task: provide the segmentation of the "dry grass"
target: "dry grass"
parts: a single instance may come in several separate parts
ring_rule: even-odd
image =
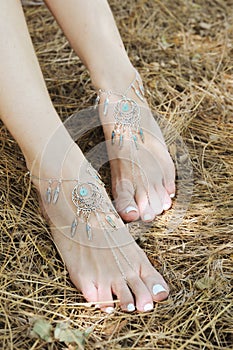
[[[127,315],[118,310],[114,316],[107,316],[92,308],[85,308],[82,296],[73,286],[51,240],[46,224],[38,209],[37,197],[24,177],[26,169],[22,153],[3,125],[0,132],[1,150],[0,186],[1,192],[1,240],[0,349],[76,349],[58,341],[48,342],[30,335],[33,322],[41,317],[54,327],[61,322],[68,322],[70,329],[84,330],[93,327],[84,349],[193,349],[223,350],[232,349],[233,340],[232,315],[232,269],[233,195],[233,136],[233,67],[232,63],[233,47],[233,0],[194,1],[187,0],[110,0],[111,4],[128,51],[133,62],[143,76],[151,106],[171,122],[181,134],[189,150],[194,170],[194,191],[191,204],[180,226],[168,234],[151,229],[140,242],[152,261],[164,275],[172,290],[169,300],[156,306],[153,312],[145,315],[135,313]],[[94,93],[91,87],[89,76],[79,59],[75,56],[54,20],[44,6],[25,7],[28,24],[52,99],[61,117],[65,119],[77,108],[83,108],[93,103]],[[102,136],[98,130],[95,134],[97,142]],[[88,141],[83,139],[84,151]]]

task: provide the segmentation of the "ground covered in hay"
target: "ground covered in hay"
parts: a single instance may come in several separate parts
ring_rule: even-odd
[[[232,349],[233,340],[232,315],[232,295],[233,255],[232,251],[233,211],[233,134],[233,0],[163,0],[110,0],[111,5],[131,59],[142,75],[146,86],[149,103],[154,110],[172,123],[181,135],[188,148],[194,172],[194,186],[192,199],[185,216],[179,226],[169,233],[151,228],[140,242],[150,258],[164,275],[171,288],[171,295],[167,301],[157,305],[151,313],[126,315],[119,310],[113,315],[105,315],[93,308],[87,308],[81,295],[74,287],[70,281],[65,268],[52,242],[46,223],[39,210],[37,197],[24,175],[26,171],[24,159],[17,145],[5,128],[1,125],[0,141],[1,145],[0,182],[1,214],[1,237],[0,348],[5,350],[12,349],[108,349],[193,349],[223,350]],[[71,50],[65,38],[45,6],[26,6],[25,12],[32,37],[54,105],[64,120],[74,111],[91,105],[95,95],[87,72],[82,64]],[[96,143],[102,138],[101,130],[96,130],[92,135]],[[91,141],[85,136],[81,143],[84,151]]]

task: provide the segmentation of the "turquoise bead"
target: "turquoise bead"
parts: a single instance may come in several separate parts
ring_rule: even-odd
[[[83,197],[84,197],[88,194],[88,190],[84,187],[82,187],[79,192],[79,194]]]
[[[115,139],[114,141],[115,137],[115,132],[113,129],[111,137],[112,145],[115,143]]]
[[[106,220],[110,225],[111,226],[114,228],[118,228],[117,227],[115,223],[109,215],[108,214],[105,218]]]
[[[142,128],[140,128],[139,135],[140,133],[140,137],[142,141],[143,143],[144,141],[144,134]]]
[[[125,112],[129,111],[129,105],[127,102],[123,104],[122,107],[122,111]]]

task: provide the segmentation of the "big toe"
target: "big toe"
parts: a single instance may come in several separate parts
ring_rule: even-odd
[[[118,181],[116,186],[115,187],[115,198],[114,203],[117,211],[123,220],[127,222],[135,221],[135,220],[139,219],[139,210],[137,205],[134,199],[134,189],[133,185],[131,181],[127,179],[123,180]]]

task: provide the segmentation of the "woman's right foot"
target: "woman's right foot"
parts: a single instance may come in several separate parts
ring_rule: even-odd
[[[175,168],[169,153],[159,126],[154,117],[145,99],[143,85],[141,78],[134,68],[128,69],[128,75],[122,75],[122,82],[117,82],[117,88],[114,88],[114,79],[108,82],[99,83],[99,113],[106,140],[106,145],[110,162],[112,183],[112,192],[116,208],[122,219],[128,222],[134,221],[140,219],[146,222],[151,222],[164,211],[168,210],[172,205],[172,199],[175,194]],[[127,77],[132,74],[131,80]]]
[[[44,208],[49,219],[54,242],[66,265],[73,283],[81,291],[88,302],[93,303],[102,310],[109,313],[114,312],[114,295],[116,297],[122,310],[130,312],[136,309],[141,312],[153,310],[153,302],[158,302],[168,298],[169,288],[161,275],[153,268],[145,254],[133,239],[120,218],[113,213],[108,213],[107,207],[112,205],[103,186],[85,169],[88,164],[77,145],[73,144],[63,162],[61,174],[55,171],[54,161],[57,157],[50,157],[48,151],[39,166],[35,165],[31,170],[33,174],[32,179],[41,197]],[[77,208],[72,200],[72,194],[77,181],[61,181],[59,197],[56,204],[48,204],[46,198],[46,192],[49,186],[48,182],[41,179],[77,179],[77,175],[83,186],[79,187],[81,195],[85,196],[87,191],[95,189],[98,196],[103,199],[104,213],[99,212],[99,220],[92,210],[88,223],[92,237],[88,237],[86,221],[82,222],[82,213],[77,216],[78,224],[76,228],[70,229],[76,215]],[[98,202],[93,201],[92,209],[98,206]],[[50,184],[54,194],[54,187],[58,182]],[[111,217],[110,223],[106,219],[106,215]],[[116,224],[117,228],[111,227]],[[36,179],[37,175],[41,180]]]

